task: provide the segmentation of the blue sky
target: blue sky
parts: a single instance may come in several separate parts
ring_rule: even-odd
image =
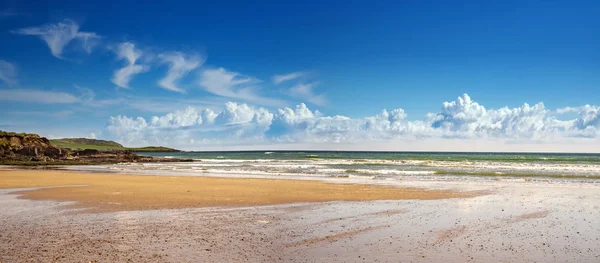
[[[414,150],[460,150],[465,143],[482,148],[476,150],[589,151],[599,144],[600,63],[599,2],[592,1],[244,1],[140,3],[136,1],[5,1],[0,4],[0,97],[5,113],[0,119],[0,129],[33,132],[52,137],[93,137],[116,140],[129,145],[160,144],[189,149],[249,149],[298,148]]]

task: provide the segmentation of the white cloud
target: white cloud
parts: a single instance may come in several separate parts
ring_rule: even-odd
[[[432,124],[432,127],[443,131],[445,135],[450,137],[454,136],[467,138],[472,137],[496,137],[519,138],[544,139],[565,130],[565,122],[557,120],[545,107],[543,103],[539,103],[532,106],[526,103],[520,107],[512,108],[505,107],[498,109],[487,109],[476,102],[472,101],[468,95],[464,94],[455,101],[449,102],[444,102],[441,113],[429,115],[429,120]]]
[[[310,83],[312,84],[299,84],[293,87],[289,90],[290,95],[303,99],[316,105],[323,106],[326,104],[326,99],[324,94],[315,94],[313,90],[313,88],[316,84],[314,83]]]
[[[152,116],[149,121],[141,117],[133,118],[121,115],[110,117],[106,130],[117,139],[125,144],[140,145],[151,143],[162,143],[161,138],[173,144],[186,143],[188,139],[197,138],[199,142],[204,139],[229,138],[239,139],[245,136],[256,138],[261,137],[271,124],[274,116],[268,110],[234,102],[227,102],[223,109],[216,113],[210,109],[201,109],[190,107],[160,116]]]
[[[578,117],[574,122],[577,128],[582,129],[587,129],[591,127],[594,128],[600,128],[600,106],[586,105],[581,107],[579,112]]]
[[[193,70],[199,67],[203,63],[203,59],[197,55],[193,55],[185,54],[181,52],[173,52],[169,53],[164,53],[159,55],[159,59],[161,59],[162,63],[169,65],[169,69],[166,76],[158,82],[159,86],[167,90],[183,93],[186,93],[182,88],[178,87],[177,82],[180,79],[184,77],[188,74]]]
[[[117,116],[111,116],[108,121],[106,129],[108,133],[119,138],[119,141],[123,143],[139,142],[141,145],[148,144],[150,135],[147,130],[148,125],[144,118],[139,117],[135,119],[125,116],[119,115]]]
[[[47,43],[53,56],[62,59],[63,49],[73,40],[79,40],[81,43],[81,48],[85,50],[87,53],[91,53],[93,48],[101,37],[95,33],[91,32],[85,32],[79,31],[79,25],[71,20],[67,19],[55,24],[47,24],[42,26],[25,28],[12,31],[12,32],[17,34],[38,36]]]
[[[257,84],[261,82],[258,79],[242,75],[238,73],[229,71],[223,68],[217,68],[215,69],[209,69],[205,70],[201,73],[198,85],[208,92],[220,96],[229,98],[238,99],[265,105],[280,106],[286,104],[283,101],[275,99],[263,97],[257,94]]]
[[[165,115],[160,117],[156,116],[152,117],[150,124],[154,127],[163,128],[176,128],[193,126],[202,124],[202,117],[194,107],[188,107],[184,110],[180,111],[176,111],[173,113],[169,113]]]
[[[233,102],[226,103],[222,109],[216,112],[209,109],[202,110],[191,107],[159,117],[152,117],[148,124],[143,118],[132,119],[120,116],[111,118],[111,129],[122,133],[111,133],[122,139],[130,137],[135,142],[158,140],[168,138],[163,144],[169,143],[173,146],[179,145],[192,150],[194,145],[186,144],[191,140],[207,145],[239,145],[257,144],[273,148],[277,144],[327,145],[338,144],[342,147],[358,143],[385,145],[385,142],[398,142],[415,148],[415,142],[445,141],[460,140],[475,142],[479,145],[496,145],[500,143],[523,145],[535,143],[543,145],[549,144],[566,145],[567,141],[600,138],[600,107],[589,105],[574,108],[579,113],[576,118],[564,121],[558,120],[552,115],[553,111],[546,109],[542,102],[531,106],[527,104],[514,108],[487,109],[464,94],[453,101],[443,103],[440,112],[430,113],[422,120],[407,120],[407,114],[400,108],[389,111],[384,109],[378,114],[362,118],[350,118],[346,116],[325,116],[319,112],[311,110],[303,103],[293,108],[286,107],[273,112],[266,109]],[[539,149],[552,149],[544,146]]]
[[[0,90],[0,100],[3,101],[33,102],[39,103],[50,104],[63,104],[74,103],[79,102],[79,99],[75,96],[71,94],[63,92],[44,91],[40,90],[22,89],[12,89],[8,90]]]
[[[115,71],[114,75],[111,80],[115,84],[120,87],[125,88],[129,88],[129,83],[134,75],[148,71],[149,67],[145,65],[135,65],[136,61],[142,56],[142,50],[136,49],[134,44],[129,42],[125,42],[120,44],[119,44],[115,51],[115,52],[120,60],[126,60],[127,62],[126,66],[116,71]]]
[[[580,111],[580,108],[578,107],[566,107],[564,108],[560,108],[555,111],[559,114],[561,114],[570,113],[575,112],[575,113]]]
[[[290,73],[281,75],[274,75],[272,79],[274,84],[280,84],[284,82],[296,79],[306,75],[306,73],[302,72],[294,72]]]
[[[304,103],[300,103],[302,104],[297,105],[295,109],[293,110],[287,107],[278,110],[276,117],[278,119],[289,125],[295,125],[295,124],[314,120],[318,115],[318,113],[313,113]]]
[[[0,60],[0,80],[1,80],[10,85],[13,85],[17,83],[17,71],[16,67],[12,64],[4,60]]]

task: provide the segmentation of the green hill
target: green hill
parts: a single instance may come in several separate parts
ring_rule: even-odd
[[[51,144],[60,147],[64,148],[77,149],[86,149],[107,150],[126,150],[126,147],[120,144],[113,141],[100,140],[83,138],[65,138],[63,139],[54,139],[50,140]]]
[[[136,152],[178,152],[180,151],[172,148],[171,148],[160,146],[146,146],[148,147],[129,148],[125,148],[127,149]]]
[[[50,140],[51,144],[59,147],[66,148],[83,150],[84,149],[107,150],[129,150],[139,152],[175,152],[180,150],[159,146],[152,146],[136,148],[129,148],[122,145],[116,142],[112,141],[102,140],[83,138],[65,138],[61,139],[56,139]]]

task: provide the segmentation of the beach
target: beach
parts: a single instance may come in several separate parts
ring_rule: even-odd
[[[430,200],[437,199],[473,197],[484,193],[474,191],[468,192],[445,190],[436,190],[353,184],[336,184],[302,180],[202,177],[158,176],[99,173],[88,173],[69,171],[48,171],[18,170],[16,171],[0,171],[0,188],[18,188],[45,187],[40,189],[15,192],[25,199],[38,200],[72,201],[78,203],[80,207],[95,211],[121,211],[209,207],[254,206],[312,202],[345,201],[399,200],[407,199]]]
[[[600,187],[595,184],[517,182],[512,180],[490,182],[416,183],[408,180],[392,185],[351,183],[342,177],[338,182],[313,180],[191,176],[167,174],[159,175],[81,171],[8,169],[0,172],[0,262],[280,262],[598,262],[600,258]]]

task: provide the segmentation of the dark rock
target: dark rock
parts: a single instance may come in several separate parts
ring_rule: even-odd
[[[94,149],[86,149],[84,150],[80,150],[73,153],[79,156],[90,156],[95,155],[99,153],[99,151]]]
[[[55,146],[50,146],[44,150],[44,156],[46,156],[55,159],[61,158],[66,156],[66,151],[60,148],[54,147]]]
[[[24,146],[17,150],[16,153],[22,155],[36,157],[40,156],[41,149],[36,146]]]

